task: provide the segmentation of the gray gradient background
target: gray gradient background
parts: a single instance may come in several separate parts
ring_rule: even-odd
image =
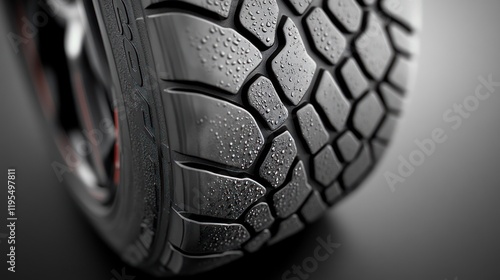
[[[493,74],[494,79],[500,81],[500,0],[429,0],[424,2],[424,25],[418,78],[393,142],[385,157],[361,189],[341,203],[322,220],[311,228],[286,242],[249,258],[202,277],[236,279],[243,270],[247,279],[280,279],[283,272],[313,254],[317,237],[325,238],[330,234],[341,247],[311,275],[309,279],[437,279],[500,279],[500,185],[499,181],[500,173],[500,89],[454,132],[442,119],[443,112],[473,93],[478,83],[478,77]],[[26,82],[20,78],[20,68],[15,65],[15,56],[5,40],[5,23],[0,28],[0,91],[0,173],[4,174],[9,167],[17,168],[18,183],[17,274],[6,274],[5,255],[7,251],[5,239],[0,241],[0,279],[112,279],[112,269],[120,270],[124,266],[99,239],[70,200],[63,184],[59,183],[50,165],[53,146],[38,117],[35,105],[29,98]],[[407,156],[415,147],[414,140],[428,138],[434,128],[443,128],[448,136],[448,141],[438,146],[436,152],[403,183],[397,186],[395,192],[391,192],[383,176],[384,172],[396,170],[399,155]],[[0,199],[0,233],[5,233],[6,187],[2,184]],[[137,279],[148,279],[145,275],[126,267],[128,274],[135,274]]]

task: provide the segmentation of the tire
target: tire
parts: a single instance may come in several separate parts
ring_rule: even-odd
[[[121,102],[122,179],[112,206],[100,206],[83,192],[76,179],[67,180],[72,192],[101,235],[125,261],[150,273],[160,276],[197,273],[215,268],[287,238],[316,220],[331,206],[355,189],[374,167],[386,148],[401,112],[404,97],[414,74],[415,55],[419,49],[416,34],[420,27],[420,0],[244,0],[240,1],[222,0],[114,0],[94,2],[105,39]]]

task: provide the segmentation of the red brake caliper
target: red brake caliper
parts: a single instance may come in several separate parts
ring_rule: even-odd
[[[114,110],[115,136],[116,138],[115,142],[114,149],[114,169],[113,182],[114,182],[116,186],[118,186],[120,181],[120,162],[119,135],[119,127],[118,112],[116,108]]]

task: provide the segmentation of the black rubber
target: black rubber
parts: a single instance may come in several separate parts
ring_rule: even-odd
[[[415,34],[420,25],[420,0],[234,0],[114,0],[100,2],[102,20],[106,28],[121,84],[130,135],[131,164],[135,170],[128,186],[141,202],[131,209],[135,218],[129,221],[135,229],[128,239],[112,245],[129,263],[156,275],[191,274],[209,270],[284,239],[320,217],[328,208],[359,185],[385,149],[402,107],[402,99],[412,75],[413,58],[418,46]],[[100,229],[107,240],[113,240],[117,232]]]

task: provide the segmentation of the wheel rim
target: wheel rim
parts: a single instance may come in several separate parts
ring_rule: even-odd
[[[40,61],[41,73],[47,81],[55,113],[54,120],[57,124],[57,142],[68,167],[83,183],[93,197],[100,203],[104,205],[111,205],[113,201],[117,187],[120,182],[120,147],[118,114],[115,90],[111,81],[111,73],[94,7],[92,1],[76,0],[47,0],[46,3],[54,12],[47,25],[40,29],[36,44],[36,52]],[[39,3],[35,9],[41,8]]]

